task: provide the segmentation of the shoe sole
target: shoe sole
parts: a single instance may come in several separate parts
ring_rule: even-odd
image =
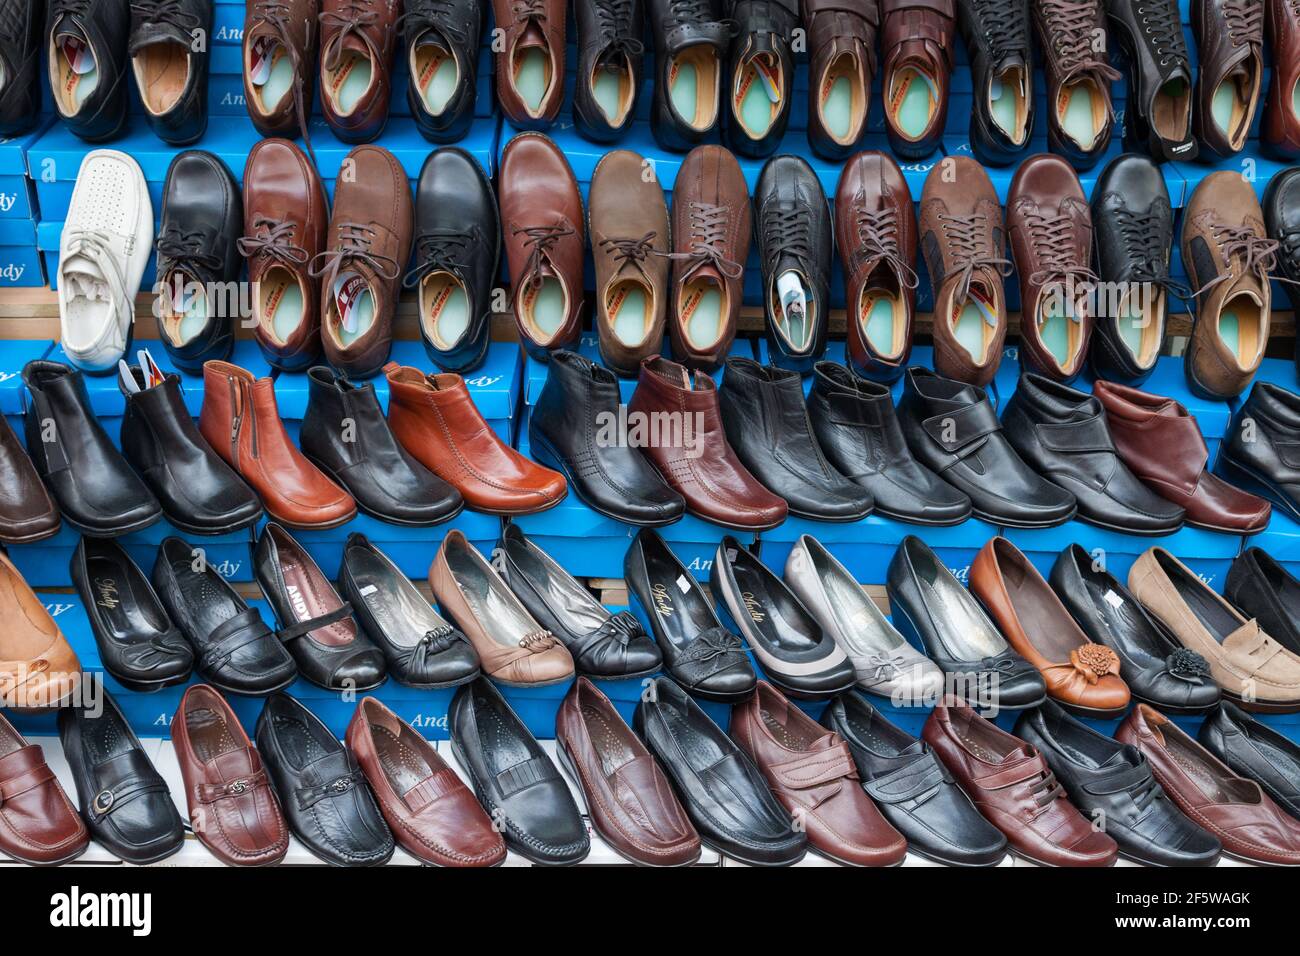
[[[1220,454],[1215,471],[1226,473],[1219,475],[1244,490],[1264,498],[1293,520],[1300,521],[1300,508],[1277,489],[1273,483],[1250,468],[1234,460],[1226,454]]]
[[[89,847],[89,840],[87,843],[69,855],[54,861],[40,861],[24,858],[8,851],[0,851],[0,856],[4,856],[17,862],[36,867],[57,867],[75,860],[85,853]]]
[[[994,525],[1020,529],[1039,529],[1056,527],[1068,522],[1077,516],[1078,511],[1077,506],[1064,517],[1047,521],[1029,521],[1015,520],[993,515],[976,508],[972,508],[972,517]]]
[[[34,534],[23,536],[14,536],[0,535],[0,545],[19,545],[35,543],[55,536],[61,529],[63,521],[61,517],[57,523],[50,528]]]

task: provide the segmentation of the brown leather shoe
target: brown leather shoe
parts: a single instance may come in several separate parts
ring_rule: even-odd
[[[880,14],[878,0],[802,0],[802,22],[808,32],[809,78],[808,139],[815,152],[834,160],[842,159],[853,151],[867,131],[872,78],[876,70],[876,43]],[[846,107],[840,110],[841,97]]]
[[[557,505],[568,491],[564,476],[533,462],[505,444],[484,421],[460,376],[451,373],[427,374],[418,369],[390,362],[384,369],[390,388],[388,423],[400,443],[415,458],[458,490],[471,509],[490,514],[513,515],[536,513]]]
[[[504,148],[497,179],[504,243],[512,291],[512,308],[520,338],[531,355],[545,362],[549,351],[571,347],[581,334],[585,243],[584,209],[578,184],[564,154],[553,141],[538,132],[518,134]]]
[[[1106,151],[1112,135],[1114,112],[1111,96],[1111,83],[1121,79],[1121,74],[1111,66],[1105,46],[1098,49],[1097,38],[1107,38],[1102,0],[1032,0],[1031,11],[1043,63],[1047,88],[1048,140],[1052,152],[1066,157],[1076,169],[1090,169]]]
[[[1013,177],[1007,203],[1006,220],[1015,266],[1020,278],[1022,364],[1056,381],[1069,382],[1077,376],[1085,364],[1094,317],[1089,304],[1092,285],[1100,280],[1091,269],[1092,227],[1090,208],[1073,167],[1059,156],[1039,153],[1022,163]]]
[[[506,858],[505,842],[473,794],[427,740],[375,698],[363,697],[348,725],[345,740],[366,777],[398,845],[425,864],[450,867],[496,866]]]
[[[62,706],[78,686],[82,670],[79,660],[44,605],[6,555],[0,553],[0,613],[7,625],[0,633],[0,705],[21,712],[35,711]]]
[[[200,417],[200,431],[211,446],[258,493],[269,516],[290,527],[304,529],[329,529],[350,520],[357,513],[354,499],[307,460],[289,438],[279,412],[271,377],[255,379],[251,372],[227,362],[211,361],[204,364],[204,399]]]
[[[726,356],[735,336],[737,320],[743,299],[743,274],[751,243],[751,206],[746,181],[734,156],[722,146],[708,145],[692,149],[679,168],[674,186],[672,209],[672,322],[670,328],[674,359],[696,369],[715,370]]]
[[[1291,866],[1300,865],[1300,823],[1280,809],[1254,781],[1238,776],[1161,713],[1146,704],[1139,704],[1120,725],[1114,737],[1139,749],[1147,759],[1156,780],[1184,814],[1221,841],[1225,853],[1256,863]]]
[[[321,336],[327,360],[335,369],[357,378],[371,377],[385,364],[391,351],[393,314],[400,293],[403,271],[410,258],[414,221],[413,204],[407,174],[394,156],[383,147],[368,145],[354,148],[345,159],[336,188],[325,248],[311,263],[310,275],[320,278]]]
[[[518,128],[541,129],[550,125],[558,115],[564,97],[566,0],[491,0],[494,19],[501,36],[493,39],[497,100],[507,119]]]
[[[384,128],[388,115],[399,18],[403,10],[402,0],[321,0],[319,19],[320,29],[320,99],[322,116],[338,139],[349,144],[374,140]]]
[[[848,323],[847,355],[855,370],[866,377],[889,383],[899,378],[909,363],[915,312],[917,222],[911,193],[898,165],[888,156],[879,152],[861,152],[848,162],[841,173],[834,203],[836,241],[847,282]]]
[[[1184,362],[1189,387],[1199,396],[1220,400],[1232,399],[1244,390],[1260,365],[1268,340],[1271,310],[1270,270],[1274,268],[1277,242],[1268,238],[1262,211],[1252,185],[1235,171],[1220,171],[1209,174],[1196,188],[1183,211],[1181,249],[1197,304],[1193,333]]]
[[[951,76],[955,26],[955,0],[881,0],[884,60],[881,77],[881,86],[885,107],[885,124],[891,146],[898,155],[913,159],[926,158],[939,147],[946,123]]]
[[[246,161],[243,180],[244,235],[238,241],[239,252],[246,258],[253,291],[254,334],[265,358],[274,368],[297,372],[312,365],[320,352],[320,285],[309,273],[309,264],[325,247],[329,207],[324,187],[311,160],[293,143],[285,139],[267,139],[255,144]]]
[[[1003,216],[997,193],[982,166],[969,156],[943,158],[929,173],[923,191],[919,221],[921,244],[935,297],[933,332],[936,371],[945,377],[981,386],[990,383],[1000,363],[1008,321],[1002,280],[1010,273],[1011,263],[1005,258]]]
[[[652,166],[639,155],[626,149],[608,152],[595,168],[589,192],[591,245],[596,277],[596,318],[601,358],[606,366],[624,377],[636,377],[642,359],[658,354],[662,346],[668,297],[669,219],[662,188]]]
[[[579,676],[561,704],[556,719],[557,752],[562,766],[580,788],[592,827],[617,854],[639,865],[668,867],[688,865],[699,859],[701,840],[674,793],[670,782],[651,754],[603,693],[589,679]]]
[[[429,570],[428,580],[441,609],[454,620],[479,655],[483,672],[495,681],[511,686],[530,687],[551,685],[572,679],[575,671],[573,659],[562,643],[536,622],[495,570],[459,530],[452,530],[442,541]]]
[[[1120,676],[1120,659],[1110,647],[1092,642],[1083,632],[1052,589],[1021,551],[1000,535],[989,540],[978,553],[969,570],[970,589],[983,604],[1012,648],[1041,672],[1050,696],[1076,715],[1105,719],[1120,716],[1130,703],[1130,690]]]
[[[754,695],[733,707],[729,733],[739,747],[751,757],[776,797],[797,823],[803,822],[810,848],[833,861],[856,866],[892,866],[902,862],[907,850],[906,840],[886,821],[861,785],[853,758],[844,739],[813,721],[766,681],[759,681]]]
[[[1191,27],[1197,50],[1198,64],[1193,125],[1204,159],[1226,158],[1241,151],[1245,145],[1258,103],[1263,73],[1264,12],[1262,0],[1190,0]]]
[[[1208,470],[1208,450],[1196,421],[1179,402],[1105,380],[1095,382],[1093,392],[1105,409],[1107,425],[1122,461],[1146,484],[1163,497],[1185,509],[1186,524],[1235,534],[1254,534],[1266,528],[1272,511],[1268,501],[1232,486]]]
[[[294,138],[301,135],[305,141],[313,102],[318,33],[318,0],[251,0],[246,4],[242,45],[243,83],[246,107],[253,124],[263,136]]]
[[[0,420],[0,543],[8,545],[29,543],[42,540],[58,532],[61,522],[59,511],[48,491],[40,479],[31,460],[7,420]]]
[[[1275,155],[1288,159],[1300,158],[1300,112],[1295,107],[1293,92],[1300,83],[1300,7],[1289,0],[1265,0],[1266,33],[1269,39],[1273,64],[1260,134],[1264,146]]]
[[[992,721],[981,718],[966,702],[949,697],[932,711],[923,728],[922,738],[929,744],[983,816],[1004,833],[1012,850],[1029,861],[1051,866],[1110,866],[1117,858],[1117,846],[1113,839],[1096,829],[1066,798],[1064,789],[1035,747],[999,729]]]
[[[684,418],[674,433],[682,439],[682,444],[670,445],[661,440],[641,449],[671,487],[685,498],[688,512],[716,524],[741,530],[765,530],[778,526],[788,514],[787,503],[763,487],[739,460],[726,437],[720,415],[717,388],[711,377],[691,371],[658,355],[643,361],[637,387],[629,403],[629,411],[647,416],[668,414]]]
[[[224,863],[239,866],[258,866],[280,863],[288,848],[289,832],[277,798],[260,757],[221,694],[206,684],[191,686],[183,696],[170,728],[185,788],[191,829],[204,845]]]
[[[56,865],[67,862],[81,855],[90,843],[88,830],[47,763],[40,746],[30,744],[0,715],[0,853],[20,862],[35,865]]]

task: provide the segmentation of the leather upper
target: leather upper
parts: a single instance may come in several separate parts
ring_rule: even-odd
[[[1010,165],[1028,148],[1034,123],[1033,63],[1034,59],[1029,0],[966,0],[957,5],[957,20],[968,52],[974,96],[969,135],[972,150],[979,159],[992,165]],[[995,86],[1011,82],[1021,82],[1025,88],[1020,94],[1022,115],[1017,117],[1016,130],[1008,130],[994,117],[991,105]]]
[[[401,30],[409,77],[406,89],[407,102],[417,126],[426,138],[436,143],[456,142],[463,138],[474,118],[477,98],[478,57],[485,20],[479,0],[404,0]],[[432,77],[426,79],[418,68],[421,54],[427,51],[454,57],[456,72],[455,86],[437,112],[424,97],[421,82],[432,84]]]
[[[544,128],[556,119],[564,99],[566,8],[564,0],[492,0],[491,6],[496,26],[502,33],[499,44],[493,46],[496,56],[496,99],[506,117],[519,128]],[[531,106],[515,84],[516,64],[527,52],[537,50],[546,60],[547,86],[538,103]]]
[[[852,152],[867,131],[865,122],[851,123],[845,131],[837,135],[830,130],[822,116],[821,95],[829,68],[847,64],[854,74],[863,99],[869,99],[871,79],[876,73],[877,34],[881,21],[881,11],[876,3],[855,3],[848,0],[801,0],[803,26],[808,31],[809,78],[808,137],[810,146],[818,153],[832,160],[842,160]],[[892,49],[891,39],[887,36],[882,43],[883,49]]]
[[[1286,0],[1265,0],[1265,34],[1269,40],[1274,68],[1271,74],[1260,133],[1261,141],[1277,154],[1290,158],[1300,155],[1300,117],[1291,105],[1290,96],[1300,79],[1300,10]]]
[[[77,656],[41,600],[33,591],[6,555],[0,554],[0,605],[8,609],[7,625],[0,634],[0,705],[28,709],[58,708],[73,694],[80,680],[82,668]]]
[[[0,540],[6,544],[16,544],[37,541],[55,534],[59,529],[61,521],[57,507],[7,418],[0,426]]]
[[[575,83],[572,109],[575,123],[587,138],[599,142],[613,142],[628,130],[637,116],[639,95],[643,82],[645,15],[642,0],[619,2],[598,2],[575,4],[573,13],[577,34],[578,61],[577,76],[583,78]],[[596,94],[596,79],[606,73],[617,79],[619,92],[616,104],[601,103]]]
[[[1238,0],[1192,0],[1191,20],[1197,48],[1198,62],[1194,127],[1202,148],[1212,158],[1225,158],[1240,151],[1245,145],[1256,110],[1262,85],[1265,14],[1263,3]],[[1234,87],[1233,97],[1241,101],[1240,105],[1234,103],[1230,125],[1225,129],[1215,117],[1216,100],[1224,83]]]
[[[46,762],[40,746],[30,744],[0,715],[0,853],[31,864],[57,864],[79,856],[88,845],[89,835],[84,823]]]
[[[1048,140],[1053,153],[1064,155],[1078,169],[1088,169],[1108,150],[1114,118],[1114,108],[1111,101],[1111,82],[1120,79],[1120,75],[1110,64],[1107,52],[1095,50],[1095,38],[1106,35],[1102,0],[1037,0],[1030,7],[1047,84]],[[1091,101],[1090,109],[1101,108],[1105,115],[1099,125],[1094,117],[1090,141],[1080,141],[1063,126],[1060,104],[1072,89],[1084,91]]]
[[[1127,54],[1130,64],[1125,139],[1126,146],[1148,152],[1158,161],[1171,160],[1188,161],[1197,158],[1199,147],[1192,131],[1193,112],[1191,90],[1194,76],[1184,35],[1178,0],[1106,0],[1108,23],[1116,42]],[[1168,89],[1184,90],[1181,96],[1168,97],[1162,92]]]
[[[365,142],[376,138],[384,128],[389,111],[393,67],[399,20],[404,8],[403,0],[320,0],[319,30],[320,34],[320,102],[322,115],[334,134],[345,143]],[[343,91],[351,71],[369,63],[369,78],[366,86],[354,99]]]
[[[46,6],[45,38],[50,88],[57,92],[65,87],[63,72],[69,63],[60,49],[68,38],[78,42],[93,55],[99,80],[88,93],[72,101],[61,95],[54,96],[55,106],[61,118],[76,135],[89,142],[99,142],[111,139],[119,133],[126,122],[130,85],[128,78],[128,42],[131,26],[131,12],[128,0],[106,0],[102,2],[80,3],[69,0],[52,0]]]
[[[166,4],[138,4],[132,7],[132,21],[127,50],[131,58],[137,87],[144,102],[144,114],[151,128],[160,139],[172,145],[190,144],[201,138],[207,128],[208,114],[207,100],[210,52],[206,44],[195,44],[196,30],[210,36],[214,17],[213,4],[207,0],[177,0]],[[184,81],[177,90],[171,88],[175,81],[172,70],[182,68]],[[159,69],[158,61],[167,62],[179,60]]]
[[[0,137],[9,138],[28,131],[35,126],[39,115],[44,84],[41,80],[41,57],[44,25],[42,8],[26,2],[12,2],[5,5],[3,15],[5,22],[4,39],[0,41],[0,58],[6,79],[5,90],[6,94],[0,106]]]
[[[1236,481],[1242,482],[1293,519],[1300,511],[1300,421],[1300,396],[1274,384],[1260,381],[1255,384],[1246,398],[1235,411],[1219,457],[1215,464],[1216,471]]]
[[[307,137],[307,128],[315,93],[320,32],[318,18],[321,0],[249,0],[245,7],[242,48],[243,80],[246,107],[253,124],[263,136]],[[290,89],[273,102],[263,99],[252,66],[266,55],[274,55],[278,49],[288,58],[294,78]]]
[[[1300,748],[1287,737],[1251,717],[1231,703],[1225,701],[1202,722],[1197,739],[1202,746],[1235,772],[1258,783],[1267,795],[1293,818],[1300,818]]]
[[[890,111],[886,110],[886,129],[893,152],[900,156],[919,159],[932,154],[938,146],[946,125],[948,102],[955,43],[955,0],[881,0],[883,62],[881,68],[881,87],[885,97],[895,90],[895,78],[905,69],[912,68],[934,81],[934,107],[927,126],[919,135],[902,131]]]
[[[767,156],[777,150],[785,134],[792,110],[790,106],[795,68],[791,45],[793,32],[799,25],[799,0],[736,0],[730,6],[730,18],[734,22],[736,34],[732,42],[724,82],[723,98],[727,105],[727,123],[725,130],[728,144],[739,154],[752,157]],[[747,65],[763,62],[768,69],[775,67],[775,84],[779,98],[778,110],[762,133],[749,129],[737,109],[733,92],[743,81]]]
[[[1300,654],[1300,584],[1276,558],[1260,548],[1252,547],[1243,551],[1233,562],[1224,583],[1223,594],[1238,609],[1257,620],[1266,632],[1292,653]]]

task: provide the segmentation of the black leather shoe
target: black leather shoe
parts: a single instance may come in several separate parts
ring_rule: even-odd
[[[1036,668],[1014,652],[976,600],[921,539],[910,535],[901,542],[890,563],[887,575],[887,589],[894,626],[916,647],[924,651],[942,669],[949,680],[948,692],[965,699],[974,707],[1017,709],[1034,706],[1046,699],[1046,684]]]
[[[907,839],[908,849],[934,861],[953,866],[976,867],[995,866],[1004,859],[1008,845],[1002,833],[981,815],[928,745],[886,721],[861,693],[849,692],[832,699],[821,717],[821,724],[846,740],[864,789],[880,809],[887,821]]]
[[[294,836],[316,857],[335,866],[375,866],[385,864],[394,853],[394,839],[377,806],[375,799],[355,757],[311,711],[289,695],[278,693],[267,699],[256,725],[256,745]]]
[[[815,437],[830,465],[869,492],[874,500],[873,513],[905,522],[923,525],[954,525],[966,520],[972,511],[970,498],[917,461],[906,444],[888,386],[860,377],[844,366],[824,360],[815,364],[807,406]]]
[[[489,341],[492,289],[498,270],[500,247],[500,223],[495,195],[480,165],[467,151],[445,146],[428,155],[416,187],[414,268],[405,276],[404,287],[416,288],[421,334],[428,357],[445,372],[467,373],[483,363]]]
[[[40,82],[41,57],[45,24],[44,0],[0,0],[0,49],[0,74],[4,76],[3,95],[0,99],[0,138],[12,138],[33,129],[38,121],[42,103],[42,86]]]
[[[761,364],[749,358],[728,358],[719,395],[719,405],[727,439],[744,465],[764,487],[788,502],[790,514],[822,521],[847,522],[864,518],[872,511],[873,499],[869,491],[837,471],[826,458],[816,440],[805,404],[800,374]]]
[[[1274,174],[1269,181],[1262,204],[1267,235],[1280,244],[1275,256],[1278,274],[1291,281],[1281,283],[1294,312],[1300,302],[1300,167],[1292,167]],[[1300,370],[1300,340],[1298,340],[1294,356]]]
[[[750,157],[768,156],[777,148],[785,134],[789,122],[795,67],[790,47],[795,28],[800,25],[798,0],[734,0],[729,14],[735,24],[736,34],[732,44],[723,86],[727,117],[726,133],[728,145],[739,155]]]
[[[29,399],[25,415],[26,444],[32,462],[57,501],[64,520],[81,533],[96,537],[115,537],[146,528],[161,518],[162,509],[154,496],[113,445],[91,409],[82,373],[59,362],[37,360],[26,363],[22,375]]]
[[[411,456],[395,439],[370,382],[355,384],[324,366],[315,366],[309,372],[309,401],[302,425],[300,442],[302,454],[355,497],[359,510],[388,523],[407,526],[434,526],[457,516],[465,505],[458,491]]]
[[[1104,410],[1097,398],[1037,374],[1022,373],[1017,387],[1002,415],[1002,427],[1012,447],[1033,470],[1075,496],[1080,520],[1108,529],[1132,535],[1151,536],[1171,534],[1184,525],[1184,509],[1154,493],[1133,474],[1119,457],[1107,426]]]
[[[70,562],[71,580],[83,602],[104,669],[128,690],[147,693],[187,681],[194,665],[194,652],[173,623],[143,572],[115,540],[82,537]]]
[[[207,98],[210,46],[214,13],[212,0],[131,0],[131,28],[128,47],[137,88],[143,101],[145,116],[154,134],[170,145],[187,145],[201,138],[207,127]],[[208,42],[196,44],[196,36],[203,36]]]
[[[1076,807],[1115,840],[1122,856],[1148,866],[1183,867],[1216,865],[1222,848],[1218,840],[1183,814],[1155,779],[1147,760],[1138,749],[1100,733],[1071,716],[1051,700],[1019,717],[1014,734],[1038,749]]]
[[[304,678],[329,690],[363,692],[379,686],[386,678],[384,654],[371,643],[353,618],[351,605],[343,601],[308,553],[278,523],[270,522],[260,532],[254,556],[254,569],[258,582],[280,625],[279,638],[287,646]]]
[[[1187,290],[1175,285],[1169,275],[1174,219],[1164,174],[1148,156],[1129,153],[1117,157],[1104,168],[1094,188],[1091,205],[1097,274],[1102,281],[1133,289],[1139,298],[1123,304],[1122,315],[1109,308],[1095,317],[1089,358],[1096,377],[1139,387],[1153,372],[1163,344],[1171,291],[1187,297]]]
[[[1226,699],[1203,722],[1198,733],[1198,741],[1236,774],[1255,781],[1280,806],[1293,817],[1300,818],[1300,747],[1288,738],[1251,717]]]
[[[562,350],[550,355],[546,383],[529,419],[529,444],[533,459],[564,474],[571,488],[591,509],[621,522],[646,527],[664,526],[680,520],[685,513],[685,500],[667,484],[638,449],[627,444],[620,434],[615,441],[596,441],[605,420],[617,421],[621,399],[617,376],[574,352]]]
[[[1300,432],[1300,395],[1268,382],[1256,381],[1247,398],[1236,410],[1214,466],[1214,472],[1234,485],[1268,500],[1294,520],[1300,521],[1300,459],[1295,454],[1295,445]]]
[[[170,619],[179,627],[195,651],[195,668],[204,681],[227,693],[262,697],[286,687],[297,677],[297,666],[282,642],[265,623],[258,610],[251,607],[206,560],[202,550],[173,535],[162,542],[151,575],[152,584]]]
[[[1028,0],[967,0],[957,5],[958,24],[970,59],[974,106],[969,127],[970,144],[975,155],[983,164],[996,166],[1009,165],[1027,152],[1034,124],[1034,98],[1033,55]]]
[[[132,728],[107,690],[101,689],[102,699],[99,706],[66,707],[59,710],[58,721],[61,744],[76,787],[79,808],[94,841],[125,862],[141,865],[160,861],[180,850],[185,840],[185,827],[164,779],[149,760]]]
[[[1104,0],[1111,32],[1128,64],[1128,96],[1125,111],[1124,145],[1126,149],[1150,155],[1158,161],[1196,159],[1199,146],[1192,133],[1193,76],[1177,0]]]
[[[139,390],[133,391],[119,378],[126,402],[120,437],[124,456],[157,498],[169,522],[181,530],[198,535],[226,534],[254,524],[263,516],[260,498],[202,437],[181,396],[179,376],[169,373],[160,384],[145,388],[145,376],[138,366],[130,365],[131,380]]]
[[[1220,690],[1211,677],[1209,666],[1201,655],[1181,645],[1159,620],[1152,616],[1134,596],[1089,553],[1076,543],[1061,551],[1048,578],[1054,591],[1090,640],[1110,647],[1120,658],[1122,679],[1129,685],[1133,698],[1169,714],[1190,714],[1206,712],[1220,700]]]
[[[562,642],[573,657],[577,673],[598,679],[625,679],[645,677],[660,671],[663,663],[662,655],[634,615],[626,610],[613,615],[592,596],[591,591],[575,580],[548,555],[529,540],[516,524],[506,526],[493,560],[499,573],[536,622]]]
[[[624,575],[630,593],[640,605],[661,652],[667,672],[692,694],[707,699],[730,703],[748,698],[756,687],[757,677],[739,638],[723,627],[708,596],[660,536],[652,530],[642,529],[633,541],[624,558]]]
[[[671,779],[678,797],[705,845],[732,858],[755,866],[787,866],[803,858],[808,847],[805,833],[792,825],[791,818],[771,793],[762,776],[751,761],[682,688],[666,677],[653,680],[637,704],[633,727]]]
[[[652,131],[658,143],[666,149],[686,151],[703,141],[719,124],[722,95],[726,82],[724,65],[735,23],[724,19],[720,0],[647,0],[648,20],[654,44],[655,71],[651,117]],[[680,102],[673,97],[670,77],[684,84]],[[689,79],[693,79],[694,99],[688,99]]]
[[[824,699],[847,690],[856,683],[856,672],[848,656],[784,582],[729,534],[720,541],[710,571],[710,590],[734,628],[760,662],[768,679],[788,696],[801,699]]]
[[[436,143],[450,143],[463,139],[474,118],[476,107],[478,57],[488,5],[480,0],[405,0],[401,28],[409,78],[406,92],[409,108],[419,130],[426,139]]]
[[[456,690],[448,715],[452,750],[481,804],[499,828],[509,849],[533,862],[544,865],[571,865],[582,861],[591,850],[588,832],[572,794],[553,762],[491,682],[482,677]]]
[[[177,368],[198,375],[207,360],[228,360],[232,351],[234,314],[225,314],[225,304],[202,291],[239,280],[244,261],[237,248],[243,217],[240,187],[227,167],[216,155],[200,150],[188,150],[177,155],[170,164],[164,186],[160,231],[155,241],[158,302],[156,312],[162,341]]]
[[[49,52],[48,75],[56,109],[72,133],[89,142],[104,142],[120,134],[127,120],[129,82],[127,77],[128,39],[131,26],[131,14],[128,0],[48,0],[45,36]]]
[[[832,231],[829,207],[819,179],[804,158],[783,154],[768,161],[761,172],[754,196],[755,220],[762,275],[766,336],[769,346],[769,361],[777,366],[806,373],[825,352],[829,312],[828,284],[832,252]]]
[[[1050,527],[1068,521],[1076,512],[1076,497],[1038,474],[1022,460],[1009,441],[984,390],[917,366],[906,372],[904,392],[897,411],[904,437],[918,460],[971,498],[974,516],[998,525],[1026,528]]]
[[[465,636],[440,616],[395,564],[363,535],[354,532],[347,538],[340,568],[338,585],[340,594],[352,606],[355,617],[369,638],[385,653],[388,674],[401,685],[424,689],[441,689],[458,686],[474,679],[480,672],[478,657]]]
[[[591,0],[573,5],[578,53],[577,80],[574,91],[573,115],[576,128],[585,137],[596,142],[613,143],[630,128],[635,118],[638,97],[643,80],[644,46],[642,40],[645,16],[642,0]]]
[[[1261,629],[1293,653],[1300,654],[1300,582],[1268,553],[1259,548],[1248,548],[1233,561],[1224,584],[1223,595],[1247,617],[1257,619]]]

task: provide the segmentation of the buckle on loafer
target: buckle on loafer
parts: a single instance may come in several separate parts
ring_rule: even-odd
[[[97,793],[92,802],[92,807],[95,812],[102,815],[108,812],[112,807],[115,801],[115,794],[110,790],[104,790]]]

